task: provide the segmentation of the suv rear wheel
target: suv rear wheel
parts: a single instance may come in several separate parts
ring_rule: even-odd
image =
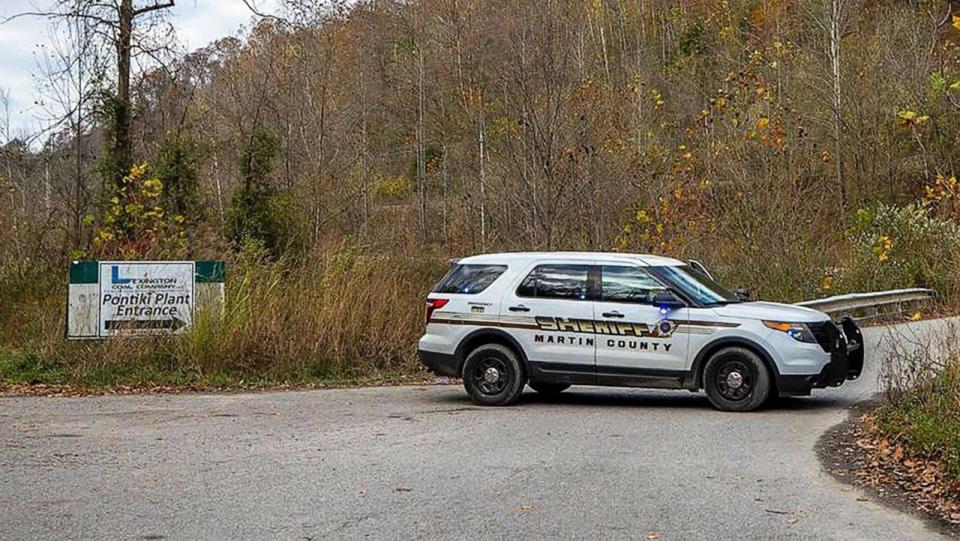
[[[465,389],[474,401],[483,405],[496,406],[506,406],[517,400],[522,393],[526,380],[518,357],[514,351],[499,344],[487,344],[478,347],[469,354],[464,363],[462,374]]]
[[[704,369],[703,384],[708,398],[713,406],[723,411],[753,411],[764,403],[770,394],[771,388],[771,379],[768,369],[760,357],[749,349],[738,347],[730,347],[719,350],[710,357]]]

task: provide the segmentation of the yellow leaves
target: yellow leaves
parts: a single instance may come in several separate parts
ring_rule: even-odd
[[[665,102],[663,96],[661,92],[654,87],[651,91],[651,96],[654,103],[655,108],[660,109],[664,106]]]
[[[766,130],[770,123],[769,119],[765,117],[760,117],[757,122],[757,130],[762,131]]]
[[[960,16],[956,15],[952,15],[952,27],[955,29],[960,30]]]
[[[152,178],[143,182],[143,192],[146,197],[154,198],[159,196],[162,192],[163,186],[162,182],[156,178]]]
[[[182,229],[185,222],[184,218],[169,220],[160,200],[164,187],[161,180],[148,174],[148,164],[140,163],[132,167],[110,199],[98,221],[91,217],[85,220],[85,225],[94,226],[94,244],[102,257],[136,258],[155,253],[180,254],[185,246],[185,237]]]
[[[411,191],[411,186],[410,182],[407,178],[402,176],[394,177],[378,176],[374,181],[374,192],[381,197],[389,199],[401,199],[407,196]]]
[[[103,242],[107,242],[114,239],[116,237],[112,231],[105,229],[101,229],[98,233],[96,240]]]
[[[960,92],[960,80],[959,80],[949,85],[948,89],[955,92]]]
[[[135,165],[132,167],[128,178],[133,179],[137,179],[141,177],[145,174],[147,165],[145,162],[140,164]]]
[[[505,135],[512,135],[516,133],[516,123],[506,116],[500,115],[493,119],[490,125],[489,131],[491,136],[498,137]]]
[[[905,110],[897,113],[898,125],[902,127],[909,127],[913,125],[920,125],[925,123],[931,118],[927,115],[921,115],[914,111],[910,110]]]
[[[946,177],[938,174],[933,184],[924,186],[924,192],[920,202],[922,209],[927,210],[935,207],[939,207],[945,212],[947,216],[953,219],[960,218],[960,198],[957,197],[960,189],[960,184],[956,176]]]
[[[907,111],[900,111],[897,115],[900,119],[904,121],[911,122],[917,117],[917,113],[913,111],[905,110]]]
[[[823,277],[821,282],[820,289],[823,291],[828,291],[832,289],[834,281],[834,277],[831,275],[827,275]]]
[[[874,244],[871,250],[877,257],[879,262],[886,262],[889,258],[889,253],[893,246],[893,241],[889,236],[881,235]]]

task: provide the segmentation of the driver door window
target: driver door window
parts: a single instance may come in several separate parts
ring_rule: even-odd
[[[608,302],[622,302],[652,304],[656,295],[666,289],[656,280],[645,271],[636,267],[618,266],[604,266],[602,270],[601,299]]]

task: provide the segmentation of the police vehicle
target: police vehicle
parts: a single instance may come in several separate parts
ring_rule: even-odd
[[[733,292],[718,284],[702,264],[652,255],[560,252],[552,253],[511,253],[480,255],[458,260],[426,299],[426,332],[419,342],[420,361],[438,375],[462,378],[467,393],[479,404],[498,406],[514,403],[527,385],[539,393],[555,394],[573,385],[595,385],[704,390],[711,404],[724,411],[751,411],[773,396],[809,395],[812,389],[836,386],[861,375],[864,356],[861,332],[850,317],[835,323],[823,312],[794,305],[751,301],[741,292]]]

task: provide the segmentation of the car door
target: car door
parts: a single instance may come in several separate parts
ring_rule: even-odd
[[[549,372],[556,376],[565,374],[587,376],[592,384],[595,361],[595,337],[592,333],[593,308],[588,289],[591,262],[575,263],[548,260],[531,263],[505,293],[501,304],[502,308],[501,325],[511,327],[511,334],[520,342],[534,373]],[[581,379],[570,377],[562,381],[585,383]]]
[[[678,386],[687,368],[689,334],[676,332],[678,323],[686,320],[689,309],[681,304],[657,304],[656,300],[662,300],[667,288],[642,267],[625,263],[600,263],[600,285],[594,309],[597,317],[597,383],[616,383],[671,387]]]

